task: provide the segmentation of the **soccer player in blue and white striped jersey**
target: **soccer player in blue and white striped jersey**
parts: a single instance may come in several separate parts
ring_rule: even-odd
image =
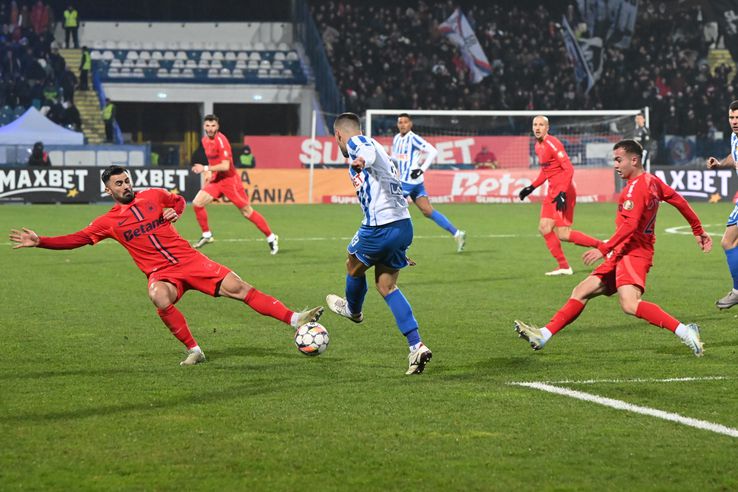
[[[361,134],[360,118],[352,113],[343,113],[335,120],[334,127],[335,138],[344,156],[350,159],[350,176],[363,212],[362,225],[348,245],[348,253],[345,298],[330,293],[325,300],[332,311],[357,323],[363,322],[362,307],[367,290],[366,271],[373,266],[375,270],[375,285],[395,317],[398,328],[406,338],[410,349],[408,375],[422,373],[426,364],[431,360],[432,354],[421,340],[411,306],[397,286],[399,270],[410,264],[405,253],[413,240],[413,228],[396,167],[380,143]]]
[[[398,116],[397,126],[399,133],[394,136],[392,147],[392,158],[399,166],[404,196],[411,198],[425,216],[453,235],[457,245],[457,253],[464,249],[466,233],[458,229],[442,214],[432,207],[425,189],[423,176],[439,152],[429,143],[412,131],[412,119],[407,113],[403,113]],[[425,156],[421,164],[421,155]]]
[[[726,257],[733,284],[732,289],[723,297],[715,302],[719,309],[727,309],[738,304],[738,202],[737,202],[727,220],[725,231],[721,241]],[[710,156],[706,164],[709,169],[725,167],[735,168],[738,173],[738,99],[730,103],[728,110],[728,121],[732,131],[731,138],[731,151],[723,160]]]

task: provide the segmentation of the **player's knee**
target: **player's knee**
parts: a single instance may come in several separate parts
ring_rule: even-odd
[[[547,224],[539,224],[538,228],[538,232],[543,236],[544,236],[552,232],[553,228]]]
[[[625,314],[635,316],[638,306],[639,301],[632,299],[626,299],[620,298],[620,304],[621,308]]]
[[[385,297],[390,294],[395,290],[397,289],[397,288],[396,284],[388,285],[382,284],[381,282],[377,282],[376,281],[375,286],[377,290],[382,297]]]
[[[148,292],[150,298],[152,302],[156,307],[160,309],[164,309],[168,307],[172,302],[171,296],[167,289],[159,285],[153,284],[155,285],[150,286]]]
[[[241,212],[244,217],[248,219],[251,215],[253,212],[253,210],[251,206],[247,205],[240,209]]]

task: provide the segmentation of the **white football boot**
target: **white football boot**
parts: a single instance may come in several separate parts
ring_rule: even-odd
[[[182,361],[180,363],[181,366],[190,366],[198,364],[206,361],[205,355],[201,349],[197,347],[194,348],[187,351],[187,357]]]
[[[687,334],[682,338],[682,342],[690,348],[693,352],[696,357],[700,357],[704,355],[704,351],[703,342],[701,341],[699,328],[698,325],[690,323],[686,325],[688,330]]]
[[[363,320],[363,313],[353,314],[349,311],[347,300],[334,294],[329,294],[326,298],[326,302],[330,310],[339,315],[347,318],[356,323],[361,323]]]
[[[514,328],[520,337],[529,342],[531,347],[535,350],[540,350],[544,347],[545,343],[540,329],[532,325],[529,325],[519,320],[514,320]]]
[[[432,352],[428,347],[421,343],[417,349],[411,352],[408,357],[409,367],[405,374],[407,375],[420,374],[424,371],[425,365],[432,359]]]

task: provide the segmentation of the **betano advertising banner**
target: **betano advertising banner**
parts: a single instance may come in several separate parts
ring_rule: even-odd
[[[425,176],[425,185],[433,203],[507,203],[518,202],[518,193],[524,187],[529,185],[538,175],[537,169],[523,169],[505,170],[442,171],[429,171]],[[254,169],[240,170],[245,188],[253,204],[268,203],[308,203],[309,191],[309,169]],[[347,169],[315,169],[314,174],[313,203],[356,203],[356,197]],[[593,169],[579,169],[574,173],[579,202],[596,202],[613,200],[615,192],[613,170],[608,168]],[[545,184],[531,195],[530,200],[540,201],[546,190]]]
[[[333,137],[318,137],[314,140],[304,136],[249,136],[244,139],[244,143],[249,145],[260,166],[264,163],[267,168],[300,168],[309,166],[311,160],[318,166],[322,164],[334,165],[347,163]],[[441,164],[473,163],[476,156],[485,146],[495,154],[502,168],[515,167],[529,167],[529,162],[531,138],[527,136],[472,136],[458,137],[448,136],[438,137],[423,137],[439,151],[435,162]],[[378,137],[378,141],[387,148],[391,147],[392,137]]]

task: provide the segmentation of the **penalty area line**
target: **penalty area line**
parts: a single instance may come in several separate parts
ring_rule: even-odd
[[[597,404],[616,409],[649,416],[673,422],[687,426],[728,436],[738,438],[738,429],[733,428],[710,422],[683,416],[679,414],[664,411],[653,408],[631,404],[627,402],[580,391],[570,389],[539,382],[517,382],[510,384],[539,390]]]

